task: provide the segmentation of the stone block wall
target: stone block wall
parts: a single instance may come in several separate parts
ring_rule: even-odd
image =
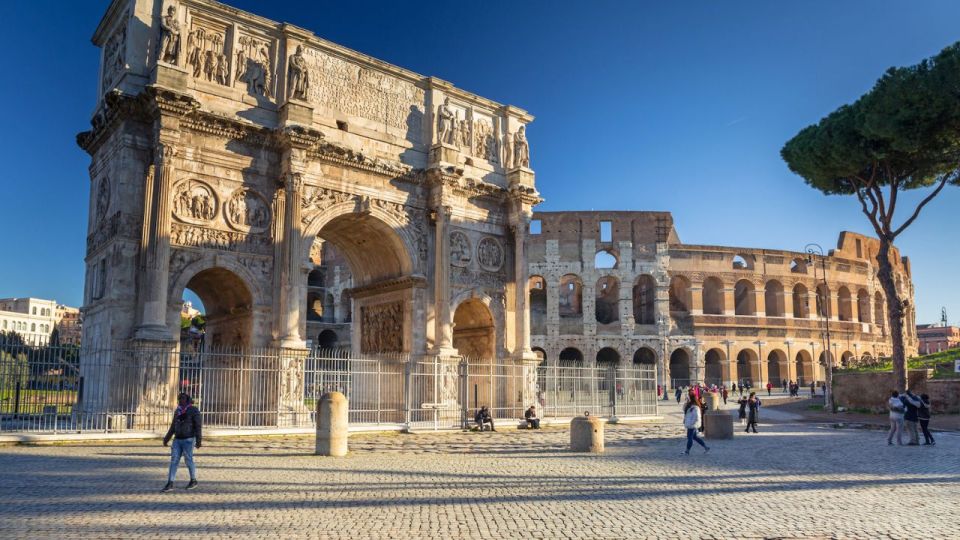
[[[838,373],[834,375],[834,396],[836,405],[849,408],[864,408],[879,412],[887,411],[886,403],[894,386],[892,372],[878,372],[876,373]],[[960,380],[929,380],[930,371],[924,370],[911,370],[908,374],[908,383],[911,390],[918,394],[925,393],[930,396],[934,414],[953,413],[960,413]]]

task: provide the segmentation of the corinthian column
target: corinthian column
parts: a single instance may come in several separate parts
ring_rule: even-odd
[[[436,351],[442,355],[452,354],[453,345],[452,340],[452,316],[451,311],[449,259],[450,253],[448,234],[451,207],[440,202],[434,209],[435,235],[436,240],[435,275],[435,297],[437,314],[436,321]]]
[[[175,146],[170,141],[156,143],[153,162],[147,175],[144,191],[144,210],[140,254],[140,263],[142,280],[139,285],[138,324],[135,333],[136,339],[159,340],[171,340],[172,336],[166,323],[170,249],[170,200],[174,175],[174,158],[176,154]]]
[[[275,256],[280,255],[276,258],[275,267],[277,272],[280,295],[278,305],[276,340],[278,346],[285,348],[304,348],[304,341],[300,334],[302,293],[305,277],[305,273],[301,259],[302,253],[301,195],[303,186],[302,174],[298,172],[286,172],[282,182],[282,192],[275,204],[278,218],[282,216],[275,228]]]

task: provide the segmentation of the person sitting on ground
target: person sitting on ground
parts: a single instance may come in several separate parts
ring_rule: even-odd
[[[488,407],[484,404],[476,413],[474,420],[478,428],[483,431],[488,423],[490,427],[490,431],[496,431],[493,419]]]
[[[531,406],[525,411],[524,416],[528,428],[533,429],[540,429],[540,420],[537,416],[535,406]]]
[[[889,410],[890,428],[887,439],[887,445],[893,445],[893,437],[896,436],[898,446],[902,445],[903,421],[903,416],[905,408],[902,400],[900,399],[898,391],[893,390],[887,404]]]
[[[925,441],[924,445],[935,445],[934,439],[929,429],[929,424],[931,416],[931,410],[930,399],[927,394],[921,394],[920,399],[921,405],[918,410],[918,417],[921,429],[922,429]]]

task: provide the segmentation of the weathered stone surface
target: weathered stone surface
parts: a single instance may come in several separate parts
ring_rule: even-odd
[[[317,405],[316,436],[315,454],[324,456],[341,457],[348,453],[348,403],[346,397],[341,392],[327,392],[319,401]]]
[[[575,452],[603,453],[605,445],[604,434],[605,424],[603,420],[595,416],[579,416],[572,419],[569,427],[570,431],[570,449]]]

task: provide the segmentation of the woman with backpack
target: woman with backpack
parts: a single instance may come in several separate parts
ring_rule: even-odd
[[[689,455],[690,449],[695,441],[704,448],[705,453],[711,450],[697,434],[698,428],[701,423],[701,417],[703,405],[691,390],[689,396],[690,399],[684,404],[684,418],[683,423],[687,433],[686,449],[681,455]]]

